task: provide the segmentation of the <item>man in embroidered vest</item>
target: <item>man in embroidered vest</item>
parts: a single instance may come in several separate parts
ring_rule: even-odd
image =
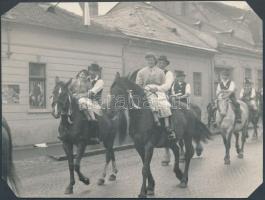
[[[187,104],[189,103],[188,98],[190,97],[191,93],[191,89],[190,84],[185,82],[185,78],[186,74],[182,71],[177,70],[175,71],[176,77],[175,81],[171,89],[171,94],[179,99],[181,103]]]
[[[223,70],[221,74],[221,80],[217,87],[216,95],[217,97],[223,92],[227,92],[229,97],[232,102],[233,106],[234,106],[235,110],[236,123],[241,123],[241,115],[240,104],[237,102],[235,94],[236,88],[235,83],[231,80],[229,78],[229,74],[228,70]]]
[[[240,94],[240,99],[250,105],[253,110],[257,111],[258,107],[257,109],[256,98],[256,92],[254,88],[252,86],[252,82],[251,84],[250,80],[246,79],[244,84],[244,88],[241,89]]]
[[[165,83],[165,75],[164,71],[160,69],[157,65],[157,61],[156,56],[152,53],[148,53],[145,57],[148,66],[140,70],[137,74],[136,80],[136,84],[137,84],[143,88],[144,88],[147,94],[147,98],[154,116],[154,120],[159,127],[161,125],[159,119],[160,118],[164,118],[165,120],[165,124],[166,132],[169,133],[169,139],[175,139],[175,135],[174,131],[170,128],[169,119],[170,116],[172,115],[171,110],[171,106],[168,100],[167,99],[165,92],[162,88],[158,88],[160,87]]]
[[[92,87],[88,92],[88,98],[92,100],[90,104],[88,105],[89,107],[96,115],[101,116],[102,116],[101,103],[102,94],[104,86],[104,82],[100,77],[101,73],[101,69],[98,64],[94,64],[93,62],[88,68],[89,79],[91,83]]]

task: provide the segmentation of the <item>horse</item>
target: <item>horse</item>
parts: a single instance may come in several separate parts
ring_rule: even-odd
[[[13,151],[13,147],[12,142],[11,131],[9,126],[5,118],[2,115],[2,130],[1,134],[2,142],[2,179],[11,186],[12,189],[18,196],[20,192],[18,186],[20,182],[20,181],[16,173],[16,171],[13,160],[13,155],[12,157]]]
[[[138,197],[143,198],[149,195],[154,195],[155,181],[152,175],[150,167],[154,148],[160,148],[169,147],[173,152],[175,158],[174,171],[176,176],[180,181],[180,188],[186,188],[188,183],[188,174],[190,161],[194,153],[194,149],[192,143],[192,139],[199,141],[207,141],[210,137],[211,134],[205,125],[196,118],[190,110],[172,110],[173,114],[171,118],[173,127],[176,134],[176,138],[183,138],[186,150],[185,161],[185,169],[183,173],[179,167],[179,148],[175,141],[169,140],[167,135],[162,127],[158,127],[155,122],[154,117],[148,103],[146,95],[143,88],[133,82],[126,77],[120,77],[118,72],[114,81],[110,89],[110,93],[113,97],[109,107],[114,111],[112,112],[119,112],[120,109],[128,109],[129,121],[129,135],[134,140],[135,148],[141,158],[143,164],[142,171],[142,185]],[[135,102],[135,96],[137,99],[137,105]]]
[[[251,104],[250,99],[247,98],[243,98],[242,101],[246,103],[248,107],[249,111],[249,123],[252,123],[254,132],[253,135],[252,139],[257,139],[258,137],[258,124],[260,116],[260,112],[259,108],[255,109],[254,110],[254,106],[255,105]],[[255,99],[255,101],[258,108],[259,102],[259,95],[257,92],[257,95]]]
[[[242,122],[240,123],[236,123],[235,120],[235,114],[234,109],[232,103],[227,94],[223,93],[223,96],[220,95],[217,99],[216,125],[219,129],[223,139],[223,142],[225,146],[226,154],[225,152],[224,162],[225,166],[230,164],[230,154],[231,138],[233,134],[234,133],[236,140],[236,144],[235,142],[236,149],[238,156],[238,158],[243,158],[244,146],[245,141],[247,136],[248,126],[248,122],[249,112],[248,107],[243,101],[239,100],[238,101],[239,105],[240,103],[240,107],[242,118]],[[242,132],[241,137],[241,146],[240,148],[239,141],[239,132]]]
[[[165,153],[164,158],[161,163],[163,167],[164,166],[168,166],[168,165],[170,161],[170,155],[169,148],[165,148]],[[190,104],[191,110],[195,115],[199,119],[201,120],[201,110],[198,106],[194,104]],[[184,147],[184,143],[182,139],[179,140],[180,152],[180,160],[182,163],[185,159],[184,154],[185,156]],[[140,69],[137,69],[128,75],[127,78],[131,81],[135,83],[137,75],[137,74]],[[196,146],[195,149],[197,157],[198,156],[200,156],[203,150],[203,148],[200,142],[195,142]],[[182,107],[187,107],[184,105],[182,105]],[[174,99],[171,100],[174,101]]]
[[[116,166],[115,157],[113,149],[113,145],[116,132],[122,132],[122,126],[118,123],[120,119],[125,117],[122,116],[122,112],[117,113],[116,115],[111,118],[106,114],[99,118],[98,123],[94,121],[88,122],[83,112],[80,111],[77,101],[73,98],[71,92],[70,94],[69,86],[72,80],[72,79],[66,82],[60,81],[58,77],[56,77],[55,82],[55,86],[53,90],[52,99],[52,116],[57,119],[61,118],[58,130],[59,132],[59,138],[63,144],[63,148],[67,157],[69,167],[70,177],[70,182],[65,190],[65,194],[73,194],[73,187],[75,183],[74,170],[78,176],[80,181],[87,185],[91,184],[90,183],[90,179],[83,175],[80,169],[80,163],[85,151],[87,145],[91,144],[90,139],[92,136],[99,135],[100,139],[103,140],[104,147],[106,148],[106,162],[103,173],[102,177],[98,181],[98,185],[104,184],[107,168],[110,161],[112,161],[113,173],[109,176],[111,181],[116,179],[116,175],[118,171]],[[77,148],[77,153],[75,162],[74,163],[73,148],[74,144]],[[121,140],[123,140],[123,135],[119,133]],[[116,128],[120,127],[120,131]]]
[[[214,101],[210,102],[207,106],[208,122],[207,125],[209,129],[214,122],[215,122],[216,112],[217,109]]]

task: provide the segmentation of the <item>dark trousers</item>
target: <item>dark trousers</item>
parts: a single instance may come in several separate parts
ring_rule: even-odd
[[[237,101],[236,96],[235,98],[235,94],[233,94],[230,96],[230,100],[231,100],[233,105],[235,109],[236,120],[237,119],[241,119],[241,114],[240,105]]]

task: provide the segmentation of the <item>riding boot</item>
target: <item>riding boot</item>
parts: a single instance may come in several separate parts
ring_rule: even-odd
[[[161,126],[161,124],[159,120],[158,113],[159,112],[153,112],[154,120],[157,126]]]
[[[88,121],[92,121],[91,120],[90,112],[88,110],[84,110],[84,113]]]
[[[168,135],[168,139],[171,140],[175,140],[176,139],[176,135],[173,129],[171,128],[170,127],[169,121],[169,117],[168,117],[164,119],[165,123],[165,126],[166,132]]]

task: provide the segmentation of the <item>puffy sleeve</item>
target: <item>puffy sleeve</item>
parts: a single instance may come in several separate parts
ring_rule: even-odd
[[[172,72],[170,71],[168,71],[165,76],[164,78],[165,80],[163,84],[159,86],[157,86],[158,91],[165,92],[166,92],[170,90],[173,84],[174,80],[174,76]]]
[[[90,91],[90,92],[94,92],[92,93],[96,94],[104,88],[104,81],[101,79],[97,80],[97,81],[93,87]]]
[[[190,84],[186,84],[185,93],[187,95],[191,95],[191,88]]]
[[[137,73],[136,80],[137,81],[135,81],[137,85],[141,86],[142,88],[144,86],[143,71],[141,70]]]

